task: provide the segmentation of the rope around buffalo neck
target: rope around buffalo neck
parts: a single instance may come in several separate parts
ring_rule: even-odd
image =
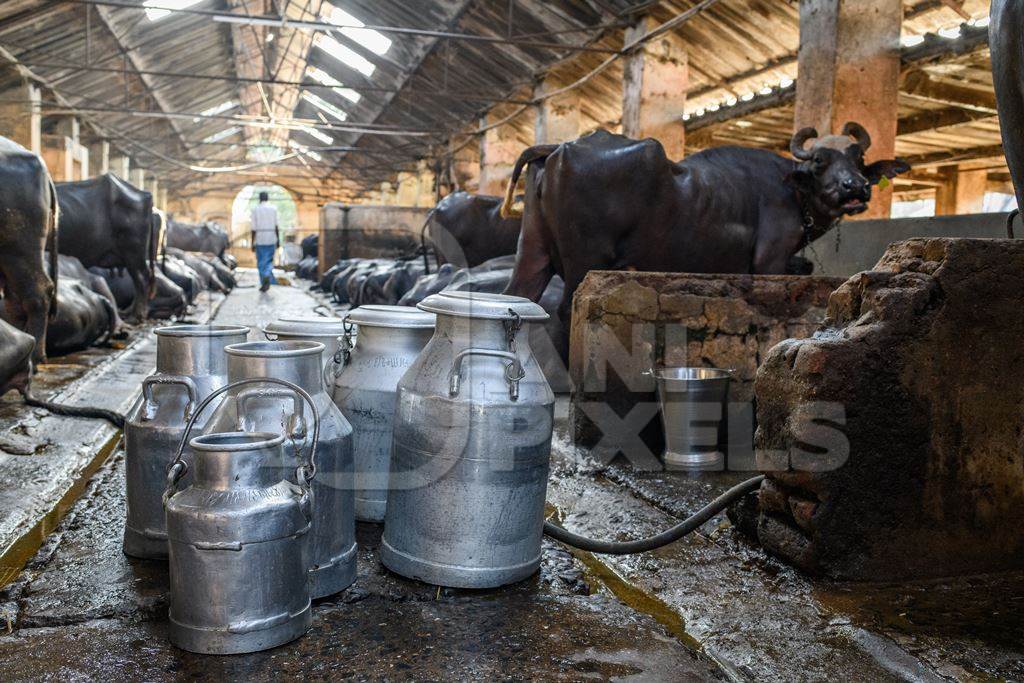
[[[717,514],[755,489],[759,488],[764,479],[764,475],[759,475],[734,486],[683,521],[661,533],[651,537],[631,541],[617,542],[593,539],[575,534],[546,521],[544,525],[544,533],[555,540],[578,549],[595,553],[615,555],[623,555],[645,552],[662,547],[678,540],[697,529]]]

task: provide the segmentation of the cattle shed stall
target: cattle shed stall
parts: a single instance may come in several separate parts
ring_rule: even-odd
[[[1020,680],[1024,669],[1024,504],[1024,287],[1024,224],[1015,211],[1024,189],[1024,0],[8,0],[0,3],[0,625],[0,680],[234,678],[641,680]]]

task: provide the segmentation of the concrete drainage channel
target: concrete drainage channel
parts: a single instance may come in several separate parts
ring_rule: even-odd
[[[103,420],[63,417],[23,405],[13,392],[7,400],[17,404],[4,406],[2,422],[10,425],[0,437],[0,587],[14,579],[83,492],[87,483],[118,445],[122,433]],[[83,355],[91,366],[70,382],[62,383],[58,391],[48,391],[46,385],[59,380],[59,376],[82,369],[79,364],[69,365],[67,358],[55,358],[34,380],[37,392],[54,402],[77,406],[97,406],[124,413],[135,400],[142,379],[153,370],[156,346],[150,331],[159,325],[148,323],[135,329],[131,342],[125,348],[106,353],[96,362],[100,349],[91,349]],[[191,320],[205,322],[212,318],[226,299],[223,295],[211,293],[198,300]]]

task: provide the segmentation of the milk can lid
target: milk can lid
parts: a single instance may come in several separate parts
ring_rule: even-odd
[[[526,298],[501,294],[464,291],[443,291],[426,298],[418,305],[421,309],[435,313],[469,318],[486,319],[508,319],[512,310],[524,321],[535,322],[547,320],[549,317],[542,307]]]
[[[350,311],[346,317],[349,321],[359,326],[403,328],[424,328],[429,329],[435,326],[436,316],[409,306],[381,305],[363,305]]]
[[[317,336],[338,337],[345,333],[343,318],[322,316],[283,316],[265,326],[264,332],[271,334],[313,337]]]

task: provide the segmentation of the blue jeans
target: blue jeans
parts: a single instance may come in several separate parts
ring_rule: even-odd
[[[256,245],[255,250],[257,262],[257,266],[261,282],[264,278],[268,279],[270,284],[277,284],[272,271],[273,261],[276,249],[276,245]]]

